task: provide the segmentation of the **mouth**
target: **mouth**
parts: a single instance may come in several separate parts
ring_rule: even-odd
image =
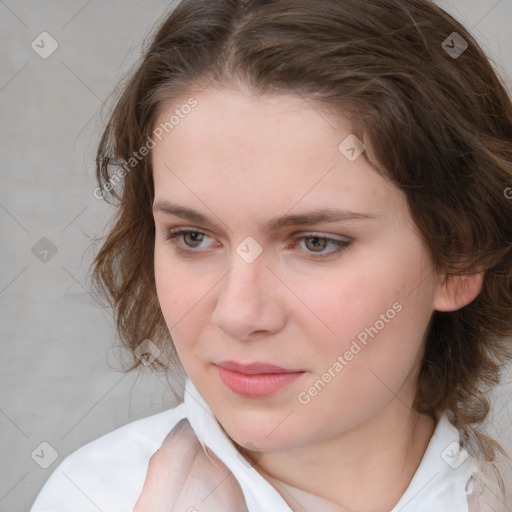
[[[268,363],[256,362],[247,364],[243,364],[232,361],[221,361],[215,365],[219,374],[220,379],[230,390],[239,395],[250,398],[258,398],[267,396],[275,393],[293,382],[304,374],[305,370],[285,368]]]

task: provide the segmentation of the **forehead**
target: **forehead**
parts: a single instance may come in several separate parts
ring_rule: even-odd
[[[204,91],[180,98],[162,106],[154,127],[163,126],[171,117],[175,118],[173,128],[169,130],[177,144],[183,138],[195,144],[195,148],[212,150],[229,145],[236,146],[231,149],[241,148],[239,152],[255,146],[269,150],[279,149],[285,141],[287,147],[304,147],[313,146],[324,151],[330,146],[336,149],[341,137],[350,135],[350,125],[342,115],[329,115],[326,108],[293,94],[260,95],[248,92],[228,89],[209,88]],[[196,104],[193,109],[187,108],[187,104],[193,98]]]
[[[324,109],[298,96],[286,95],[264,96],[229,90],[209,89],[193,96],[197,106],[180,112],[180,105],[185,105],[190,97],[184,96],[161,110],[154,127],[163,126],[172,116],[179,117],[179,122],[162,135],[162,140],[157,143],[152,153],[156,194],[159,199],[186,197],[200,206],[199,198],[209,198],[209,202],[229,198],[233,205],[243,207],[247,212],[249,203],[257,201],[263,211],[271,212],[278,203],[283,210],[288,210],[298,203],[305,207],[318,208],[322,203],[353,210],[364,208],[370,213],[381,215],[380,207],[390,207],[402,199],[398,190],[375,171],[363,155],[351,162],[341,151],[340,145],[352,136],[350,123],[342,116],[329,116]],[[217,198],[210,197],[214,191]]]

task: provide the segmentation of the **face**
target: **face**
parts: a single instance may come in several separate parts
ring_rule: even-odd
[[[410,216],[403,193],[374,171],[365,158],[349,150],[351,127],[344,118],[333,119],[312,104],[292,95],[262,96],[210,88],[195,96],[198,105],[153,148],[156,288],[163,314],[185,371],[231,438],[241,445],[250,445],[262,451],[280,451],[324,441],[361,424],[398,399],[412,405],[425,334],[441,285],[442,277],[433,272],[430,257]],[[169,119],[178,105],[162,110],[156,125]]]

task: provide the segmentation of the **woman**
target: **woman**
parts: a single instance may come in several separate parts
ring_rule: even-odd
[[[140,363],[166,369],[182,367],[187,376],[183,405],[119,429],[71,454],[53,474],[31,510],[304,511],[447,511],[509,510],[510,461],[497,442],[481,428],[490,407],[485,393],[499,382],[500,371],[511,358],[512,236],[512,102],[481,49],[465,28],[429,0],[293,0],[183,0],[159,27],[139,66],[127,81],[98,148],[98,194],[118,205],[115,221],[94,263],[94,280],[114,307],[120,335]]]

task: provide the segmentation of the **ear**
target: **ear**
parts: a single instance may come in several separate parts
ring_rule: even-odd
[[[471,274],[446,275],[443,283],[439,291],[435,301],[435,309],[438,311],[452,311],[457,310],[465,306],[474,300],[481,291],[482,287],[485,270],[479,270]]]

